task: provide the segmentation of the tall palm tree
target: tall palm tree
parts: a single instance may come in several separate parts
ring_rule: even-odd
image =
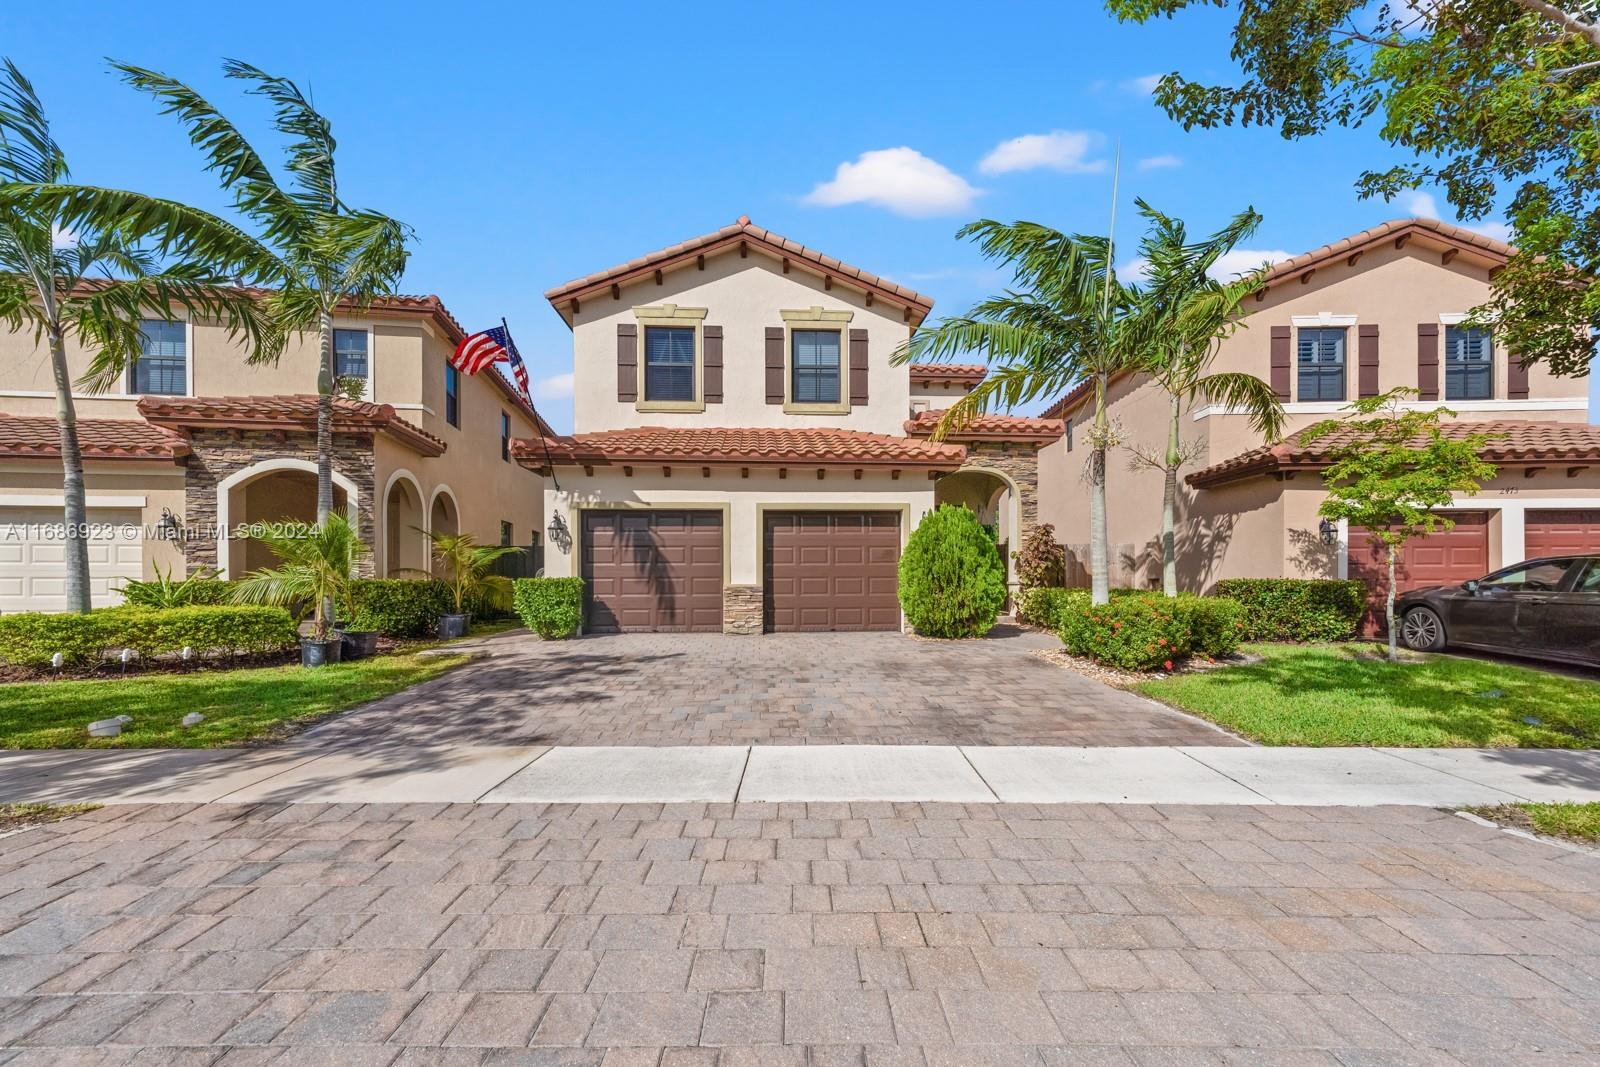
[[[1249,208],[1235,216],[1225,227],[1203,240],[1189,244],[1185,224],[1156,210],[1140,198],[1135,204],[1150,224],[1140,244],[1140,256],[1146,265],[1146,285],[1142,291],[1147,313],[1139,318],[1141,356],[1139,369],[1150,375],[1169,397],[1168,433],[1164,451],[1134,448],[1137,463],[1164,471],[1161,530],[1163,592],[1169,597],[1177,594],[1175,519],[1179,468],[1188,459],[1180,435],[1182,413],[1200,397],[1246,413],[1254,430],[1274,440],[1283,427],[1283,405],[1263,379],[1247,373],[1210,373],[1222,340],[1242,325],[1241,303],[1263,285],[1260,271],[1230,281],[1218,281],[1208,273],[1223,256],[1255,231],[1263,217]]]
[[[257,301],[230,284],[236,276],[272,281],[272,258],[254,239],[215,217],[174,202],[125,191],[70,184],[66,156],[52,135],[42,104],[30,82],[9,59],[0,62],[0,320],[14,330],[28,329],[47,342],[57,408],[63,476],[67,608],[83,613],[91,608],[84,473],[73,394],[74,386],[98,393],[118,382],[143,351],[141,319],[156,316],[171,319],[176,308],[225,324],[231,335],[247,337],[253,361],[275,360],[282,341]],[[94,353],[88,372],[73,382],[65,348],[70,337]]]
[[[233,199],[237,210],[259,228],[263,240],[275,250],[286,283],[266,300],[279,326],[287,332],[317,332],[319,337],[318,404],[316,428],[317,474],[317,523],[326,523],[333,507],[332,414],[338,386],[333,345],[333,315],[342,306],[364,312],[378,296],[394,292],[406,265],[411,230],[380,212],[351,208],[338,191],[332,128],[293,82],[237,60],[227,60],[223,68],[226,76],[248,82],[250,94],[266,97],[274,107],[274,128],[287,139],[285,169],[292,179],[285,189],[238,128],[192,88],[167,75],[126,63],[113,63],[126,83],[162,102],[162,113],[175,115]]]
[[[956,236],[975,240],[985,256],[1010,264],[1014,285],[1001,294],[979,302],[963,315],[947,318],[917,331],[895,354],[895,363],[945,360],[969,353],[984,359],[993,368],[983,382],[946,411],[934,433],[937,440],[961,428],[976,415],[996,407],[1009,408],[1092,381],[1094,416],[1090,432],[1091,533],[1090,564],[1093,603],[1109,600],[1109,551],[1106,515],[1106,456],[1114,437],[1106,411],[1106,390],[1111,376],[1135,365],[1140,355],[1137,319],[1142,312],[1139,288],[1119,282],[1111,259],[1115,252],[1109,237],[1068,235],[1034,222],[1005,223],[984,219],[965,225]]]

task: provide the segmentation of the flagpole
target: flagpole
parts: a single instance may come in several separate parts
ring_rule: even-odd
[[[533,403],[530,394],[524,394],[530,409],[534,415],[534,428],[540,439],[547,462],[553,488],[559,493],[560,487],[552,457],[548,445],[548,439],[541,428],[541,420]],[[508,345],[515,347],[509,330],[509,326],[506,319],[502,316],[502,327],[505,333]]]

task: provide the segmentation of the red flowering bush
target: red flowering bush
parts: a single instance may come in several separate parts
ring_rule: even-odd
[[[1127,596],[1116,598],[1106,605],[1092,606],[1070,613],[1062,621],[1060,635],[1068,651],[1120,669],[1135,671],[1148,671],[1180,661],[1192,651],[1192,639],[1188,616],[1174,601],[1160,597]]]

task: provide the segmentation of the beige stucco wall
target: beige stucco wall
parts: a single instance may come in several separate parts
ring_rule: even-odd
[[[929,410],[946,410],[970,391],[965,385],[951,382],[911,383],[909,396],[913,407]]]
[[[599,467],[591,477],[569,467],[557,471],[562,488],[558,492],[546,482],[544,507],[548,515],[560,514],[573,538],[566,552],[551,543],[546,546],[545,565],[548,576],[570,576],[577,573],[582,509],[641,506],[713,508],[724,511],[725,575],[729,585],[760,585],[761,511],[808,508],[838,510],[895,510],[902,514],[902,540],[934,504],[934,484],[924,472],[903,471],[897,480],[887,472],[867,471],[856,481],[849,470],[830,470],[819,482],[814,469],[792,468],[785,479],[774,469],[751,468],[747,479],[736,469],[711,468],[711,477],[704,477],[699,467],[674,467],[671,477],[664,477],[659,467],[635,468],[632,478],[616,467]]]
[[[181,520],[184,513],[183,470],[175,464],[131,462],[88,462],[85,466],[85,494],[90,498],[89,523],[103,522],[107,511],[115,510],[119,522],[127,513],[136,514],[144,536],[143,577],[154,578],[156,566],[181,574],[184,569],[183,555],[175,542],[158,540],[155,533],[166,508]],[[62,477],[58,461],[0,461],[0,524],[7,523],[8,501],[15,502],[25,498],[47,498],[53,507],[61,507]]]
[[[865,296],[838,284],[826,291],[823,280],[796,266],[783,275],[780,262],[752,248],[746,259],[731,250],[708,258],[703,272],[690,265],[665,272],[660,287],[649,277],[622,287],[618,301],[605,294],[584,300],[574,321],[575,431],[584,432],[631,426],[797,426],[845,428],[899,435],[910,410],[908,369],[889,365],[892,354],[910,333],[901,308],[881,301],[868,308]],[[707,310],[704,324],[723,327],[724,401],[706,405],[704,412],[642,411],[617,399],[617,324],[637,322],[633,308],[666,304]],[[841,415],[793,414],[765,402],[765,328],[785,326],[779,311],[814,307],[853,313],[843,330],[868,330],[868,403]],[[840,356],[845,369],[842,392],[848,397],[848,343]],[[638,357],[643,360],[642,331]]]

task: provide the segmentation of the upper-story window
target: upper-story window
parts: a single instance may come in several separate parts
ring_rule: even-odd
[[[336,375],[341,378],[367,379],[370,375],[370,368],[367,331],[358,329],[334,329],[333,339]]]
[[[837,330],[792,329],[791,375],[790,397],[795,404],[837,404],[841,398],[841,333]]]
[[[511,427],[511,421],[509,415],[502,410],[500,417],[500,449],[502,460],[510,462]]]
[[[1489,330],[1451,325],[1445,327],[1445,400],[1480,400],[1493,398],[1493,345]]]
[[[693,402],[695,398],[695,329],[691,326],[648,326],[644,328],[644,352],[645,358],[643,399],[647,402]]]
[[[1345,400],[1346,332],[1344,328],[1319,327],[1315,328],[1301,327],[1298,332],[1298,401],[1340,401]]]
[[[188,390],[187,324],[181,321],[143,320],[141,324],[141,354],[131,369],[130,391],[139,394],[186,395]]]
[[[445,368],[445,420],[452,426],[459,428],[460,424],[460,379],[459,372],[455,366],[446,361]]]

